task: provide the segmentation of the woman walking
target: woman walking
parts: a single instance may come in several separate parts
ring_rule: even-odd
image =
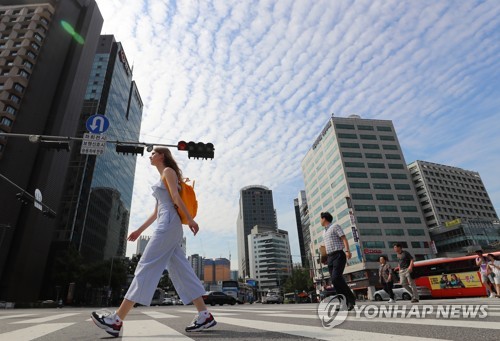
[[[183,211],[188,220],[188,226],[195,236],[200,228],[193,219],[182,201],[178,192],[172,189],[180,189],[180,181],[182,181],[182,173],[168,148],[162,147],[155,147],[150,157],[151,164],[157,168],[162,178],[152,187],[156,203],[154,211],[139,228],[128,235],[128,241],[134,241],[158,218],[157,228],[154,232],[135,270],[135,276],[118,310],[113,313],[101,314],[94,312],[90,315],[95,324],[113,336],[118,337],[124,320],[136,302],[149,307],[158,283],[165,268],[168,270],[170,278],[184,304],[192,302],[199,312],[190,325],[185,328],[186,332],[199,331],[215,326],[216,322],[211,313],[207,310],[202,296],[205,291],[200,281],[195,274],[181,247],[183,235],[182,224],[175,207]],[[164,184],[163,179],[167,182],[168,186],[172,191],[171,195]]]

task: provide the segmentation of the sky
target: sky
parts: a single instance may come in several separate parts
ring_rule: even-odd
[[[123,46],[144,104],[140,142],[176,145],[178,141],[213,142],[216,156],[213,160],[188,159],[187,153],[171,149],[185,175],[194,180],[199,203],[198,222],[201,230],[195,238],[186,227],[187,255],[197,253],[207,258],[231,257],[231,268],[237,269],[236,219],[238,214],[240,188],[251,185],[263,185],[272,190],[279,228],[288,230],[294,264],[300,260],[293,200],[304,187],[300,163],[331,115],[345,117],[355,114],[368,119],[387,119],[393,121],[407,163],[423,160],[479,172],[496,210],[500,214],[500,179],[497,172],[500,167],[500,1],[388,1],[301,0],[291,1],[226,1],[96,0],[104,19],[103,34],[113,34]],[[155,203],[150,188],[160,177],[146,155],[138,156],[129,231],[137,229],[153,211]],[[135,253],[136,243],[128,243],[127,257]],[[154,229],[152,225],[143,235],[151,235]]]

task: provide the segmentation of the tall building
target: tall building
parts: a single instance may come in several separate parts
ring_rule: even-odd
[[[136,155],[120,155],[114,150],[113,145],[109,144],[102,155],[84,155],[80,153],[80,145],[71,151],[70,176],[66,179],[63,200],[59,210],[62,214],[57,227],[53,244],[57,250],[65,250],[70,243],[79,250],[85,261],[96,261],[108,259],[112,257],[125,257],[126,241],[132,197],[136,160]],[[109,140],[138,141],[142,115],[143,104],[135,83],[132,78],[132,72],[121,44],[111,35],[102,35],[99,39],[80,117],[78,137],[87,132],[86,121],[91,115],[98,114],[106,116],[110,122],[108,130],[104,134]]]
[[[294,204],[296,220],[298,236],[299,240],[299,245],[301,257],[301,263],[304,268],[310,268],[310,264],[312,264],[312,256],[310,246],[310,242],[311,240],[309,227],[310,225],[309,218],[309,214],[307,202],[306,193],[303,189],[299,193],[298,198],[294,198]]]
[[[255,225],[248,237],[250,268],[250,277],[256,280],[259,287],[259,291],[264,292],[273,289],[279,289],[287,277],[291,274],[292,268],[292,263],[289,240],[287,231],[276,229],[273,227],[262,225]]]
[[[426,224],[430,228],[439,226],[456,219],[471,219],[498,220],[498,216],[493,206],[486,189],[478,172],[465,170],[460,168],[423,161],[418,160],[408,165],[424,215]]]
[[[137,239],[136,254],[139,255],[139,254],[141,255],[144,253],[145,249],[151,238],[151,236],[140,236],[138,240]]]
[[[387,255],[392,263],[397,259],[392,247],[395,242],[399,242],[418,260],[431,256],[430,239],[408,169],[392,122],[388,120],[361,119],[357,114],[347,118],[331,117],[302,161],[302,168],[305,184],[310,217],[310,232],[316,260],[319,253],[319,247],[323,242],[323,228],[320,223],[320,212],[329,211],[334,218],[333,223],[341,225],[346,235],[353,255],[345,270],[346,277],[351,288],[370,295],[378,283],[378,260],[381,255]],[[319,270],[316,276],[317,282],[329,277],[328,271],[317,262],[313,266]],[[355,242],[356,231],[360,241]]]
[[[188,259],[195,273],[199,279],[203,281],[204,279],[204,265],[203,263],[204,259],[198,254],[194,254],[190,256],[189,255]]]
[[[473,249],[482,248],[500,240],[500,225],[497,214],[493,206],[486,189],[478,172],[466,170],[456,167],[438,164],[430,162],[417,160],[408,165],[417,193],[427,226],[439,256],[454,253],[463,254]]]
[[[218,284],[222,281],[230,280],[231,278],[230,265],[230,261],[225,258],[217,258],[215,259],[203,259],[203,263],[204,281],[206,285],[213,284]]]
[[[239,209],[237,220],[238,263],[239,275],[243,278],[249,277],[249,254],[247,237],[251,232],[252,228],[256,225],[263,225],[270,226],[277,230],[277,224],[276,215],[273,202],[272,191],[264,186],[254,185],[245,187],[240,190]]]
[[[95,1],[26,0],[22,1],[11,1],[12,5],[4,5],[10,1],[1,1],[0,14],[0,132],[58,136],[74,136],[78,127],[80,113],[103,21]],[[64,181],[69,173],[70,153],[44,149],[42,143],[34,144],[24,138],[2,137],[0,141],[0,173],[18,186],[14,186],[2,181],[0,196],[2,207],[0,211],[0,228],[2,234],[0,249],[0,300],[23,302],[36,301],[39,297],[52,237],[62,213],[58,209],[63,193]],[[42,194],[42,202],[58,213],[56,219],[52,220],[44,216],[40,210],[31,205],[24,206],[15,198],[20,188],[32,194],[38,189]],[[71,27],[71,34],[62,27]],[[84,44],[80,37],[85,37]]]

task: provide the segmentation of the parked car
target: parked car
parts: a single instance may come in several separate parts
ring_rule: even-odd
[[[411,300],[411,294],[399,284],[395,284],[393,290],[396,300]],[[431,297],[431,291],[427,287],[423,286],[417,286],[417,290],[420,298],[426,298]],[[386,300],[390,299],[389,295],[383,290],[379,290],[374,293],[374,300],[379,301]]]
[[[274,303],[278,304],[282,304],[283,302],[283,297],[282,297],[279,295],[271,293],[270,293],[266,295],[264,303],[269,304],[274,304]]]
[[[168,297],[164,298],[164,299],[162,303],[162,305],[174,305],[174,299],[170,298],[171,297]]]
[[[211,291],[213,292],[208,292],[204,295],[202,296],[205,303],[205,304],[209,304],[213,306],[217,304],[221,305],[226,304],[234,305],[236,304],[236,300],[234,297],[226,295],[225,293],[216,291]]]

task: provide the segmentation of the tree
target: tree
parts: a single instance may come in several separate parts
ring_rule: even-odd
[[[291,292],[300,291],[300,292],[304,291],[308,292],[314,289],[313,284],[310,277],[309,271],[307,268],[303,268],[299,266],[295,266],[292,270],[291,276],[287,278],[287,279],[282,286],[284,293]]]

